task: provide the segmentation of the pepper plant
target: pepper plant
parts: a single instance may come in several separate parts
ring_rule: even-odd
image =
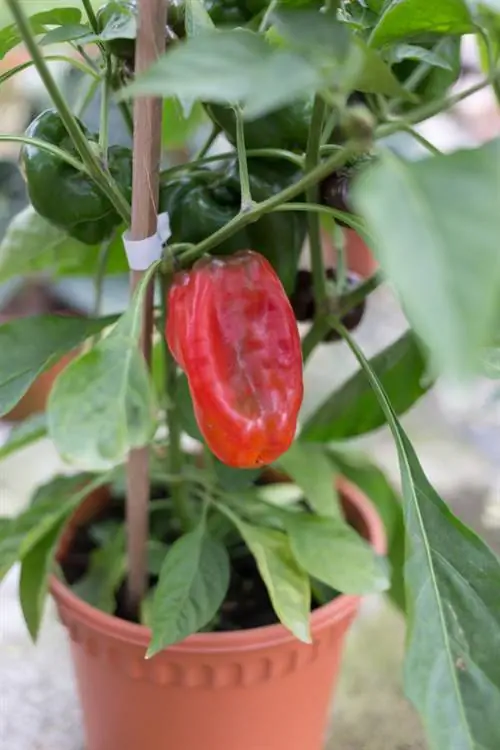
[[[27,509],[0,525],[0,567],[3,573],[21,561],[20,598],[29,630],[35,638],[62,528],[91,490],[107,484],[115,498],[125,493],[124,467],[129,451],[147,446],[153,496],[148,511],[150,534],[143,551],[152,587],[126,613],[153,628],[149,656],[200,629],[217,629],[236,558],[253,555],[277,618],[301,640],[309,641],[309,612],[342,592],[357,594],[385,590],[407,614],[406,692],[422,716],[431,748],[499,748],[500,673],[497,655],[500,636],[500,565],[495,555],[452,512],[429,483],[399,419],[441,374],[465,380],[500,359],[499,140],[450,154],[443,154],[414,127],[488,86],[500,96],[500,7],[490,0],[364,0],[337,2],[186,0],[169,8],[165,55],[146,73],[134,75],[135,3],[111,2],[96,14],[91,1],[51,4],[29,17],[19,0],[7,0],[13,23],[0,32],[0,56],[23,41],[32,59],[3,75],[3,80],[34,64],[54,104],[20,136],[0,136],[22,143],[21,160],[32,204],[13,219],[0,248],[0,280],[38,271],[57,277],[77,274],[95,277],[95,317],[86,319],[46,316],[1,325],[0,406],[4,415],[18,402],[35,378],[63,355],[78,348],[78,355],[57,379],[46,412],[17,427],[2,450],[4,456],[48,434],[76,475],[58,477],[39,489]],[[121,236],[130,223],[132,153],[109,144],[108,105],[115,99],[131,129],[130,99],[146,95],[163,97],[165,144],[189,138],[195,128],[210,122],[207,144],[188,162],[166,168],[161,174],[159,211],[168,213],[172,233],[160,260],[151,265],[125,312],[117,318],[100,316],[103,277],[127,269]],[[93,525],[94,550],[87,570],[74,585],[79,596],[112,614],[127,571],[124,526],[117,518]],[[384,279],[395,288],[411,328],[369,361],[350,332],[352,313]],[[360,368],[302,421],[291,446],[302,389],[301,374],[316,347],[332,336],[342,337]],[[344,520],[332,477],[338,473],[355,482],[376,502],[386,526],[390,561],[381,560]],[[393,434],[401,472],[401,499],[376,467],[353,451],[347,441],[386,424]],[[54,43],[65,43],[76,52],[66,59],[82,71],[89,92],[72,112],[45,64]],[[345,226],[354,229],[373,249],[381,270],[349,286],[342,239]],[[460,43],[464,34],[475,34],[484,66],[483,80],[457,94],[449,90],[460,74]],[[297,264],[307,234],[313,287],[306,289],[313,320],[299,347],[289,296],[298,315],[304,273]],[[145,291],[153,278],[158,288],[151,373],[138,347]],[[100,133],[90,134],[78,119],[97,86],[102,94]],[[394,152],[390,137],[399,132],[418,142],[426,156],[414,162]],[[336,274],[325,268],[320,231],[332,233],[339,248]],[[209,150],[221,132],[230,144],[222,154]],[[186,449],[186,435],[197,440],[195,451]],[[258,298],[274,318],[251,304]]]

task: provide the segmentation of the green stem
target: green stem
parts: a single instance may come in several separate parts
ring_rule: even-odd
[[[178,416],[176,393],[177,383],[177,372],[176,363],[171,353],[166,339],[162,336],[164,343],[164,349],[166,376],[166,414],[169,440],[168,449],[169,472],[175,475],[182,474],[183,466],[183,457],[181,445],[181,429]],[[185,483],[170,485],[170,490],[174,511],[184,532],[191,528],[191,515],[189,511],[187,487]],[[168,291],[171,280],[168,275],[162,275],[161,307],[162,311],[162,331],[165,330],[168,313]]]
[[[377,271],[351,291],[343,295],[339,300],[339,316],[343,317],[352,309],[362,302],[365,298],[379,286],[383,279],[382,275]],[[331,327],[326,316],[315,321],[307,333],[302,340],[302,354],[304,366],[312,354],[316,347],[322,340]]]
[[[114,236],[102,245],[99,253],[97,270],[95,275],[94,284],[95,295],[94,300],[94,317],[98,318],[101,314],[101,311],[103,295],[104,282],[106,274],[106,270],[111,246],[114,240]]]
[[[218,136],[221,130],[216,124],[213,124],[210,133],[205,142],[198,152],[194,157],[193,161],[196,162],[204,158]]]
[[[50,72],[43,55],[38,47],[29,22],[22,7],[20,0],[6,0],[13,17],[22,40],[31,56],[38,73],[62,120],[74,145],[86,167],[88,173],[105,193],[127,225],[130,223],[130,207],[110,174],[103,169],[98,159],[86,139],[84,134],[54,80]]]
[[[323,259],[319,214],[310,211],[307,216],[310,252],[314,294],[316,305],[316,313],[318,317],[323,313],[328,294],[327,293],[326,278]],[[318,164],[320,156],[321,135],[325,111],[325,101],[317,94],[314,101],[305,159],[305,170],[310,173]],[[319,193],[317,183],[313,183],[306,189],[306,201],[310,204],[317,204]]]
[[[161,177],[162,181],[168,180],[179,172],[186,171],[191,171],[201,166],[220,161],[225,161],[234,160],[237,156],[235,151],[230,151],[218,154],[195,159],[191,161],[169,167],[161,172]],[[262,149],[253,149],[246,152],[248,157],[284,159],[294,164],[299,168],[303,168],[303,158],[297,154],[281,149]]]
[[[284,203],[294,198],[312,185],[318,182],[336,169],[343,165],[358,152],[359,146],[355,143],[347,143],[345,147],[323,162],[299,180],[266,200],[255,204],[251,210],[245,213],[240,213],[223,227],[192,248],[180,254],[179,261],[182,265],[188,265],[217,245],[230,237],[246,225],[255,221]]]
[[[442,152],[433,144],[416,130],[409,125],[405,125],[402,130],[410,135],[427,150],[434,155],[442,155]]]
[[[103,80],[101,90],[100,124],[99,129],[99,143],[104,163],[107,169],[108,162],[107,157],[107,152],[109,140],[109,111],[110,89],[110,85],[111,65],[108,57],[106,69],[106,74]]]
[[[403,129],[409,125],[414,125],[451,108],[473,94],[492,84],[500,78],[500,71],[493,71],[487,78],[463,91],[447,98],[434,101],[423,105],[410,112],[404,120],[400,119],[395,119],[394,121],[382,124],[377,127],[374,134],[375,139],[385,138]]]
[[[337,296],[341,296],[346,289],[347,279],[347,270],[346,253],[345,240],[342,228],[336,224],[335,229],[335,246],[337,254],[336,273],[336,284]]]
[[[87,87],[80,92],[76,103],[74,107],[74,113],[77,118],[81,118],[83,116],[94,96],[100,83],[100,79],[92,79]]]
[[[258,29],[258,32],[261,33],[265,31],[267,27],[269,22],[269,18],[276,8],[278,4],[279,0],[271,0],[263,16]]]
[[[90,0],[82,0],[82,4],[84,8],[88,18],[90,24],[95,34],[99,34],[99,30],[97,18]]]
[[[357,232],[365,236],[369,236],[368,231],[363,221],[359,218],[352,215],[325,205],[319,204],[313,204],[297,202],[290,202],[283,205],[278,206],[272,210],[275,212],[287,212],[306,211],[320,213],[332,216],[332,218],[341,220]]]
[[[30,145],[41,149],[53,154],[70,165],[78,171],[87,172],[87,170],[84,164],[64,150],[48,142],[41,139],[26,136],[8,135],[0,134],[0,142],[15,142]]]
[[[241,212],[246,212],[250,210],[253,204],[251,194],[248,169],[244,130],[244,121],[240,107],[235,107],[236,126],[237,136],[237,154],[238,158],[239,174],[241,193]]]
[[[99,81],[101,77],[99,73],[84,63],[77,59],[65,56],[66,55],[48,55],[43,58],[47,61],[62,62],[69,64],[78,69],[85,74]],[[5,71],[0,77],[0,85],[18,73],[28,68],[34,64],[33,60],[28,60]]]

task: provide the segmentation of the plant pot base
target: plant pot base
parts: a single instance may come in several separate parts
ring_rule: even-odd
[[[147,628],[102,613],[77,598],[66,585],[53,578],[51,586],[61,618],[69,631],[72,653],[83,710],[87,741],[86,750],[249,750],[322,750],[329,704],[339,669],[345,635],[357,612],[359,601],[356,597],[340,596],[311,615],[312,645],[301,644],[281,624],[238,632],[197,634],[145,661],[144,656],[150,635]],[[368,501],[355,487],[342,481],[340,486],[349,519],[381,554],[384,550],[384,535],[380,520]],[[91,496],[73,521],[73,529],[96,513],[96,501]],[[70,543],[71,525],[62,545]]]

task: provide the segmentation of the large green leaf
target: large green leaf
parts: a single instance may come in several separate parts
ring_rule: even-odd
[[[68,477],[62,476],[57,477],[39,488],[29,507],[16,518],[0,518],[0,580],[15,562],[24,559],[38,543],[64,520],[69,517],[91,490],[106,483],[109,479],[108,474],[93,478],[85,473]]]
[[[440,371],[454,376],[468,374],[477,367],[482,347],[486,345],[495,325],[500,287],[500,254],[497,249],[500,232],[500,213],[497,208],[500,186],[498,168],[500,160],[500,140],[495,140],[476,149],[438,156],[412,163],[406,163],[386,151],[376,165],[363,173],[353,191],[353,201],[365,219],[374,239],[376,254],[385,273],[398,292],[412,325],[429,347],[435,364]],[[387,215],[388,204],[391,208],[390,222]]]
[[[81,18],[81,11],[76,8],[68,7],[49,9],[30,15],[29,20],[33,33],[38,34],[42,33],[52,26],[60,26],[68,24],[78,24]],[[16,24],[12,24],[0,30],[0,60],[12,49],[19,44],[22,40]],[[38,4],[39,9],[42,4]]]
[[[321,404],[305,423],[301,432],[301,440],[317,442],[325,442],[350,438],[364,434],[381,426],[385,423],[384,413],[363,371],[359,370],[336,391]],[[432,383],[425,377],[426,365],[424,356],[414,335],[409,330],[397,340],[370,360],[370,365],[386,389],[396,414],[401,414],[408,410],[428,389]]]
[[[16,405],[39,375],[57,362],[65,354],[79,346],[88,338],[112,323],[114,318],[89,319],[66,316],[54,316],[51,315],[16,319],[0,326],[0,350],[3,354],[0,358],[0,415],[5,414]]]
[[[156,268],[155,264],[144,277],[129,308],[119,319],[112,331],[90,350],[73,361],[59,376],[50,395],[48,406],[48,418],[49,432],[62,456],[86,469],[99,470],[122,464],[131,449],[146,445],[153,436],[155,427],[155,397],[147,366],[138,345],[142,316],[142,303],[145,290]]]
[[[353,88],[357,91],[382,94],[389,96],[397,96],[407,98],[412,97],[404,88],[386,63],[382,59],[377,51],[369,47],[360,39],[356,39],[356,48],[360,57],[360,63],[352,84]]]
[[[36,413],[13,427],[7,439],[0,448],[0,461],[9,455],[45,437],[47,433],[46,413]]]
[[[32,206],[28,206],[13,218],[0,244],[0,284],[18,276],[32,274],[38,271],[48,272],[54,276],[77,275],[92,275],[98,270],[101,246],[89,247],[72,238],[65,232],[49,223],[35,212]],[[121,237],[117,235],[109,251],[107,269],[109,273],[124,273],[128,268]]]
[[[392,600],[401,610],[405,612],[405,594],[404,573],[405,551],[405,533],[401,498],[392,486],[382,471],[364,456],[347,450],[335,449],[328,449],[328,453],[337,471],[361,489],[374,504],[384,524],[387,539],[388,557],[391,568],[391,585],[388,594]]]
[[[158,584],[154,595],[153,608],[150,619],[152,632],[152,638],[147,653],[148,657],[200,630],[204,626],[214,617],[226,594],[230,576],[229,559],[225,547],[207,534],[204,520],[194,530],[184,535],[173,544],[167,554],[161,570]]]
[[[300,640],[306,643],[311,643],[310,627],[309,623],[311,595],[309,578],[299,565],[293,553],[287,536],[283,533],[272,529],[252,525],[229,513],[226,507],[224,512],[231,518],[256,561],[261,576],[267,588],[272,605],[282,624],[287,628]]]
[[[335,519],[306,514],[290,514],[286,517],[285,525],[292,550],[299,564],[312,576],[338,591],[348,594],[364,594],[383,591],[389,587],[389,574],[387,562],[375,553],[368,543],[351,527],[341,519]]]
[[[51,571],[57,549],[57,542],[67,518],[63,517],[59,519],[49,531],[35,543],[22,559],[19,589],[20,603],[25,621],[29,632],[33,640],[37,638],[44,609],[44,605],[48,588],[48,577]]]
[[[164,148],[178,148],[185,145],[191,135],[199,128],[202,123],[208,121],[205,112],[200,103],[196,103],[189,109],[189,113],[185,112],[179,100],[175,97],[169,97],[163,101],[163,112],[162,143]]]
[[[247,118],[255,118],[288,103],[321,85],[321,73],[304,57],[291,51],[273,47],[261,36],[248,30],[237,30],[205,32],[178,44],[132,84],[124,90],[123,96],[159,95],[163,97],[176,96],[183,100],[196,100],[226,103],[240,103]]]
[[[344,332],[353,351],[364,368],[384,409],[397,446],[403,489],[405,524],[407,536],[407,560],[405,574],[409,621],[405,684],[407,693],[421,714],[432,750],[491,750],[500,746],[500,662],[497,657],[500,646],[500,562],[483,541],[455,517],[427,480],[412,446],[398,420],[382,387],[356,343]]]
[[[427,34],[441,34],[460,35],[473,31],[473,23],[465,0],[434,0],[431,11],[428,0],[389,0],[384,5],[380,18],[371,35],[370,42],[373,46],[381,46],[396,41],[410,39]]]
[[[295,441],[289,450],[278,459],[277,463],[278,467],[288,474],[303,491],[310,506],[320,515],[339,518],[341,513],[334,481],[334,475],[331,462],[325,454],[323,447]]]

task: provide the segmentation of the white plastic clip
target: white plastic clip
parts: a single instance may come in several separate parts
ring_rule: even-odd
[[[122,238],[130,269],[136,271],[145,271],[155,262],[161,259],[163,251],[163,247],[171,235],[170,223],[168,213],[164,212],[158,216],[157,225],[157,232],[152,236],[142,240],[134,240],[130,239],[130,232],[126,231],[123,235]]]

